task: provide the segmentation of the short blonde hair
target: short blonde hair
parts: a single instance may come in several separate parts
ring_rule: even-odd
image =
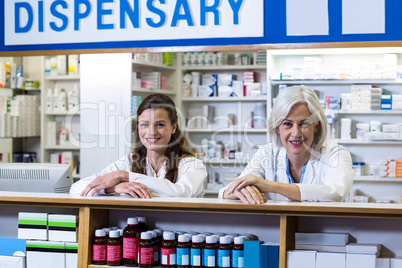
[[[319,122],[320,126],[318,132],[315,134],[312,146],[317,149],[323,147],[325,141],[327,136],[328,128],[325,114],[317,96],[313,90],[305,86],[293,86],[281,90],[276,99],[272,109],[270,117],[268,121],[268,125],[270,136],[274,145],[277,147],[283,147],[280,137],[276,130],[289,113],[293,106],[297,104],[306,104],[312,115],[314,122]]]

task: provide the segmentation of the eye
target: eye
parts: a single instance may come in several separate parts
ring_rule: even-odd
[[[283,125],[286,127],[292,127],[292,123],[288,122],[283,122]]]
[[[160,123],[159,123],[155,126],[158,128],[163,128],[165,125],[166,124]]]
[[[148,126],[148,124],[146,123],[142,123],[139,125],[143,128],[149,127]]]
[[[302,122],[300,125],[301,128],[306,128],[311,124],[307,122],[306,122]]]

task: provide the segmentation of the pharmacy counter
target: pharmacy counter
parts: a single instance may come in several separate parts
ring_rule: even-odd
[[[317,202],[296,202],[270,201],[262,205],[253,205],[243,204],[239,201],[215,199],[189,198],[154,198],[146,200],[134,199],[128,196],[107,196],[83,197],[65,194],[0,192],[0,207],[15,206],[28,206],[52,208],[52,207],[77,209],[79,214],[79,233],[78,237],[79,247],[78,267],[86,267],[90,264],[92,235],[95,229],[109,226],[116,217],[112,212],[119,211],[136,211],[145,212],[157,219],[161,213],[170,213],[173,217],[172,224],[176,224],[181,218],[199,214],[214,215],[225,218],[234,216],[245,218],[255,215],[259,217],[276,217],[278,224],[277,229],[280,245],[280,267],[286,268],[286,251],[294,248],[294,232],[299,231],[326,231],[332,225],[331,231],[343,231],[344,222],[349,222],[348,226],[360,226],[368,232],[358,233],[354,236],[379,233],[383,228],[380,223],[387,221],[384,226],[401,226],[402,220],[402,204],[380,204]],[[402,231],[390,228],[396,240],[401,241]],[[392,248],[396,242],[390,245],[390,253],[402,252],[402,248]],[[211,217],[205,220],[205,224],[211,224]],[[318,227],[320,222],[327,227]],[[247,226],[244,226],[244,232],[247,232]],[[229,229],[233,222],[229,221]],[[313,229],[305,227],[311,225]],[[371,241],[377,243],[382,241]],[[368,227],[364,227],[365,223]]]

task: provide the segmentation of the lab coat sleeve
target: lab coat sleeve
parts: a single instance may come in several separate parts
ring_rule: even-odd
[[[327,153],[326,157],[320,158],[320,165],[329,165],[326,173],[322,179],[322,185],[308,184],[295,184],[299,187],[302,201],[342,201],[350,191],[353,181],[354,173],[351,156],[348,150],[342,146],[336,145]]]
[[[121,170],[129,172],[130,170],[130,155],[126,155],[113,163],[110,164],[106,167],[100,172],[98,173],[82,179],[74,183],[70,189],[70,194],[81,194],[81,193],[87,186],[89,184],[93,181],[98,177],[102,176],[115,171]],[[105,190],[101,190],[94,194],[96,195],[105,194]]]
[[[180,161],[178,169],[178,177],[176,183],[173,183],[166,179],[159,179],[140,174],[130,173],[130,181],[140,183],[149,189],[153,196],[176,197],[203,197],[204,193],[204,187],[207,176],[206,168],[202,161],[192,157],[186,157]]]
[[[271,159],[270,155],[272,155],[271,146],[265,146],[261,148],[254,154],[254,155],[246,167],[243,171],[238,177],[242,177],[248,174],[252,174],[263,179],[265,179],[265,169],[270,168],[271,166]],[[219,190],[218,198],[223,198],[223,194],[229,185],[227,185]]]

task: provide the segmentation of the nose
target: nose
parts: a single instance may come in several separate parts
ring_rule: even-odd
[[[294,137],[301,137],[302,135],[302,128],[297,124],[293,124],[293,126],[291,130],[291,136]]]
[[[156,127],[152,124],[149,128],[149,130],[150,134],[155,134],[156,132]]]

